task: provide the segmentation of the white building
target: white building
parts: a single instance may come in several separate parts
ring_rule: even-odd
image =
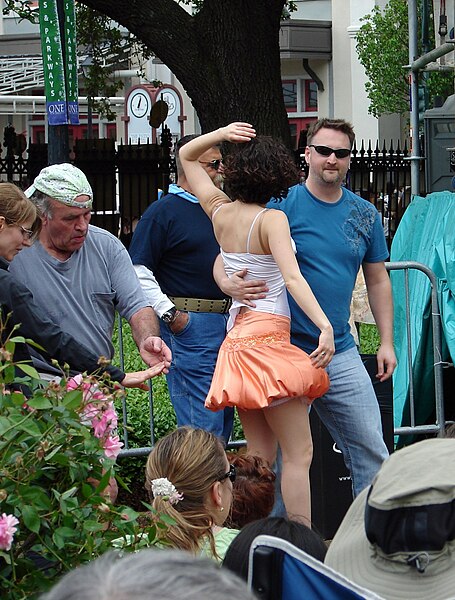
[[[401,129],[399,116],[390,116],[377,119],[368,113],[368,100],[365,90],[365,74],[355,51],[355,36],[360,24],[361,17],[369,13],[375,4],[385,5],[386,0],[301,0],[296,2],[298,9],[289,20],[283,22],[280,39],[283,88],[292,134],[296,143],[309,122],[318,117],[341,117],[353,122],[358,140],[387,141],[399,138]],[[13,124],[17,133],[23,133],[34,142],[47,141],[47,135],[39,32],[37,27],[13,17],[0,14],[0,132],[8,122]],[[181,85],[167,67],[155,59],[146,64],[147,81],[159,80],[178,89],[183,99],[183,111],[185,119],[181,121],[183,131],[172,132],[178,137],[182,133],[190,133],[198,129],[197,117]],[[124,111],[124,98],[118,98],[113,105],[118,115],[116,123],[94,120],[95,135],[125,140]],[[86,136],[87,124],[87,105],[85,99],[80,102],[81,126],[71,128],[72,139]],[[131,86],[142,82],[130,72],[125,72],[125,94]]]

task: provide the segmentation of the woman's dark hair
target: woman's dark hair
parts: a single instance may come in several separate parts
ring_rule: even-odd
[[[228,520],[228,526],[237,529],[243,528],[246,524],[268,516],[272,510],[275,498],[275,474],[264,460],[259,457],[232,452],[227,454],[229,462],[236,467],[236,479],[233,485],[233,499],[230,514]]]
[[[223,562],[223,566],[234,572],[246,581],[248,578],[248,571],[249,553],[252,542],[258,536],[263,534],[273,536],[288,541],[298,548],[317,559],[323,562],[327,551],[327,546],[320,536],[301,522],[291,520],[281,517],[269,517],[251,523],[245,526],[235,538],[230,545],[227,551]]]
[[[247,143],[235,145],[223,161],[224,165],[225,190],[232,200],[238,200],[245,203],[254,203],[265,204],[272,198],[284,197],[290,187],[299,182],[299,170],[291,153],[281,141],[267,136],[259,136]]]

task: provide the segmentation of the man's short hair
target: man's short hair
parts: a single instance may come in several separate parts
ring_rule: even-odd
[[[312,143],[312,138],[322,129],[332,129],[338,131],[347,135],[350,141],[351,149],[354,142],[355,136],[352,124],[342,119],[334,119],[322,118],[311,124],[308,130],[307,135],[307,147]]]
[[[179,139],[175,145],[175,157],[177,173],[178,178],[179,177],[185,174],[181,164],[179,156],[180,149],[186,144],[190,141],[200,136],[197,134],[189,134]]]

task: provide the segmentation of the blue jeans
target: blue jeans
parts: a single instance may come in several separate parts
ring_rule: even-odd
[[[172,363],[167,377],[167,381],[171,400],[177,417],[178,426],[186,425],[207,430],[228,441],[232,431],[234,411],[230,407],[214,413],[203,406],[209,390],[218,354],[219,348],[225,337],[228,314],[188,312],[189,320],[185,328],[177,334],[173,334],[167,325],[161,322],[161,334],[163,339],[172,351]]]
[[[363,364],[357,349],[355,347],[334,356],[327,368],[331,383],[329,391],[323,396],[314,401],[313,405],[321,420],[327,428],[343,455],[344,461],[351,475],[353,493],[354,497],[369,485],[382,464],[389,454],[383,438],[379,405],[369,376]]]
[[[388,456],[388,451],[383,439],[380,410],[370,378],[363,364],[357,349],[353,348],[341,353],[335,354],[327,368],[331,384],[329,391],[323,396],[315,400],[312,405],[332,436],[343,455],[344,461],[351,475],[353,493],[354,497],[369,485],[383,462]],[[284,514],[279,482],[276,486],[276,499],[272,514],[275,516]],[[276,466],[278,482],[281,472],[281,456],[278,455]]]

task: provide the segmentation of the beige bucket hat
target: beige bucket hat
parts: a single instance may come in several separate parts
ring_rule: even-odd
[[[386,599],[437,600],[455,599],[455,439],[444,439],[438,438],[421,441],[394,453],[384,463],[370,487],[364,490],[353,502],[331,544],[325,561],[328,565],[358,584]]]

